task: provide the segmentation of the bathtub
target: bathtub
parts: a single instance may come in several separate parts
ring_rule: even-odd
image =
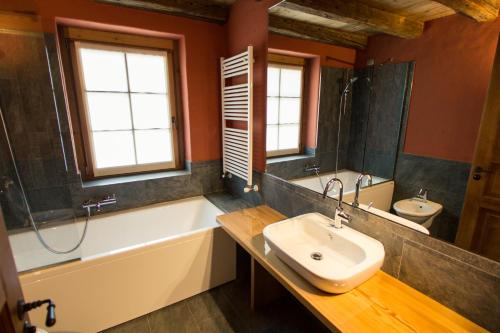
[[[364,178],[361,186],[359,198],[360,203],[367,204],[373,203],[371,206],[386,212],[390,210],[392,198],[394,190],[394,181],[385,179],[380,177],[372,176],[372,186],[368,186],[368,179]],[[336,176],[342,181],[344,187],[343,192],[343,201],[347,203],[351,203],[354,201],[356,180],[359,174],[360,173],[349,170],[340,170]],[[308,188],[319,193],[323,193],[323,189],[317,175],[302,178],[290,180],[291,183]],[[324,186],[332,178],[334,177],[334,172],[330,173],[320,174],[321,180]],[[338,185],[336,185],[334,189],[329,192],[328,196],[337,199],[339,194]]]
[[[179,301],[234,279],[235,275],[235,243],[220,227],[216,221],[216,216],[224,213],[203,197],[196,197],[91,218],[86,238],[79,250],[80,259],[44,268],[32,270],[19,274],[25,300],[33,300],[51,298],[56,304],[57,323],[49,332],[98,332]],[[37,254],[32,251],[16,252],[26,248],[25,242],[31,238],[31,242],[38,242],[34,232],[9,236],[19,268],[27,268],[33,260],[22,256],[40,256],[48,262],[55,260],[52,254],[43,253]],[[45,308],[41,308],[30,312],[31,322],[40,327],[44,327]],[[72,233],[67,237],[73,238],[74,228],[62,228],[58,232],[65,231]],[[83,220],[77,223],[77,229],[83,229]],[[65,235],[58,233],[59,238]]]

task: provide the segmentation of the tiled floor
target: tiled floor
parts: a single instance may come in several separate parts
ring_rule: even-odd
[[[226,332],[284,333],[301,332],[329,332],[326,328],[297,301],[291,296],[285,297],[255,312],[250,310],[250,302],[249,281],[239,279],[188,299],[159,310],[139,318],[107,330],[101,333],[174,333],[193,332],[197,333]]]

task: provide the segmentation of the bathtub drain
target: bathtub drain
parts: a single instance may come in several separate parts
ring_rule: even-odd
[[[323,255],[319,252],[314,252],[312,253],[311,254],[311,258],[315,260],[319,260],[318,261],[323,259]]]

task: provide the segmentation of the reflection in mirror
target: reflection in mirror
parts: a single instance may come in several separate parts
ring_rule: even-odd
[[[268,66],[267,171],[296,185],[321,194],[327,182],[335,176],[342,181],[344,202],[420,232],[455,244],[496,260],[500,260],[498,208],[486,210],[472,216],[470,211],[477,211],[466,198],[478,197],[481,190],[475,189],[476,183],[495,172],[493,160],[485,161],[481,167],[474,167],[469,181],[471,166],[480,163],[473,160],[482,152],[474,150],[474,143],[483,137],[490,137],[488,142],[483,139],[483,160],[494,152],[494,142],[498,141],[495,127],[480,122],[494,55],[485,45],[496,45],[499,31],[488,31],[490,39],[481,39],[480,27],[475,26],[459,39],[470,40],[476,36],[475,45],[466,46],[458,44],[449,46],[454,63],[435,63],[433,59],[445,55],[434,47],[450,32],[450,22],[433,22],[433,31],[424,31],[425,36],[410,42],[394,37],[382,36],[370,37],[367,50],[355,50],[358,46],[344,40],[328,40],[334,20],[300,14],[281,4],[270,9],[270,24]],[[297,106],[279,102],[279,69],[293,64],[302,69],[301,79],[287,77],[287,84],[301,87],[300,117],[297,116]],[[293,150],[279,150],[277,128],[286,117],[292,118],[300,133]],[[460,70],[473,73],[479,82],[461,81],[454,74]],[[471,25],[466,18],[453,16],[452,24],[456,29]],[[486,106],[483,116],[498,124],[498,116]],[[489,185],[480,185],[490,189],[490,193],[497,193],[499,187],[493,176]],[[480,69],[470,67],[468,56],[483,64]],[[335,185],[328,195],[338,200],[339,188]],[[482,55],[472,50],[475,46],[484,51]],[[304,29],[300,33],[292,29],[299,26]],[[325,35],[313,34],[321,30]]]

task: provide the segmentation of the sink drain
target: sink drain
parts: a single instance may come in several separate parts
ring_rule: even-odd
[[[314,252],[311,254],[311,258],[315,260],[321,260],[323,259],[323,255],[319,252]]]

